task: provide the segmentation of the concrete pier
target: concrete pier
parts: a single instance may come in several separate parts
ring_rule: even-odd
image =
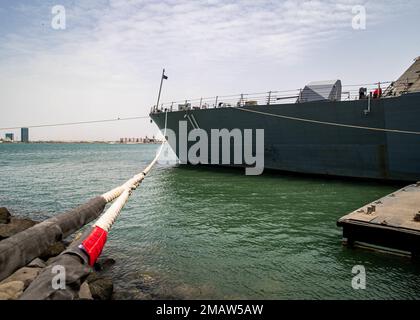
[[[416,184],[410,185],[391,194],[369,204],[345,216],[338,220],[337,225],[343,228],[343,236],[344,244],[351,246],[362,246],[415,257],[420,257],[420,181]]]

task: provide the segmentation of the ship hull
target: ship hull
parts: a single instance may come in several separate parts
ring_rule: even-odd
[[[368,100],[333,102],[317,102],[297,104],[287,104],[241,107],[258,113],[245,111],[240,108],[224,108],[167,112],[167,128],[178,133],[180,121],[185,121],[193,115],[195,122],[187,121],[187,130],[191,131],[197,126],[210,134],[211,129],[250,129],[264,129],[264,165],[265,169],[311,174],[404,181],[420,181],[420,135],[414,133],[420,131],[420,93],[410,93],[399,97],[371,100],[369,113],[364,112],[368,109]],[[150,116],[162,131],[165,126],[165,113],[154,113]],[[180,139],[178,134],[177,139],[171,146],[179,156]],[[315,122],[300,121],[295,119],[274,117],[267,114],[319,121]],[[404,131],[404,132],[369,130],[365,128],[375,128]]]

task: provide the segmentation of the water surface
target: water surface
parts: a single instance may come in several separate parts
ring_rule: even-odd
[[[131,198],[111,232],[104,254],[117,262],[111,270],[119,298],[134,298],[291,299],[420,299],[419,267],[408,259],[343,247],[341,243],[341,230],[335,225],[339,217],[401,187],[370,182],[346,181],[276,174],[267,174],[256,177],[245,176],[242,170],[218,170],[167,166],[162,164],[157,166]],[[41,220],[73,207],[120,184],[139,171],[154,157],[158,145],[54,144],[2,144],[0,148],[0,206],[8,207],[14,214]],[[365,266],[367,273],[367,290],[355,290],[351,287],[352,267],[360,264]]]

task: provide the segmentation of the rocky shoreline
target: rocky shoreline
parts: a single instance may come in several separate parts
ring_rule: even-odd
[[[59,241],[51,246],[37,258],[32,261],[26,266],[17,270],[11,275],[0,282],[0,300],[16,300],[20,298],[23,293],[44,268],[54,262],[54,259],[70,246],[73,243],[69,241]],[[104,274],[115,264],[115,260],[108,258],[103,258],[98,260],[91,272],[82,285],[79,292],[79,299],[84,300],[112,300],[114,293],[114,284],[112,278]],[[4,240],[35,225],[39,222],[28,219],[15,217],[11,215],[7,208],[0,208],[0,241]],[[72,241],[76,241],[81,234],[78,234]]]
[[[201,295],[206,292],[210,292],[208,287],[192,287],[185,284],[167,285],[158,274],[137,270],[124,274],[124,279],[121,280],[116,261],[103,253],[86,278],[81,285],[78,295],[78,300],[160,300],[191,299]],[[18,300],[30,285],[44,269],[53,264],[59,255],[75,242],[79,240],[82,235],[81,230],[66,240],[56,242],[40,255],[25,266],[19,269],[5,279],[0,282],[0,300]],[[0,242],[13,236],[41,222],[30,219],[12,215],[6,208],[0,206]]]

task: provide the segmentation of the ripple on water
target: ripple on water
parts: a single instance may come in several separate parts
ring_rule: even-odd
[[[348,182],[272,174],[258,177],[247,177],[240,171],[158,166],[133,195],[111,233],[104,254],[115,259],[117,264],[110,271],[115,278],[119,297],[124,298],[156,299],[161,298],[301,299],[420,299],[419,268],[408,260],[360,250],[352,250],[341,247],[341,231],[335,224],[339,217],[398,188],[365,182]],[[154,156],[158,146],[146,145],[65,145],[0,145],[0,205],[10,208],[13,213],[42,219],[73,207],[120,184],[143,168]],[[367,289],[356,291],[351,288],[352,267],[359,264],[365,265],[367,274]]]

